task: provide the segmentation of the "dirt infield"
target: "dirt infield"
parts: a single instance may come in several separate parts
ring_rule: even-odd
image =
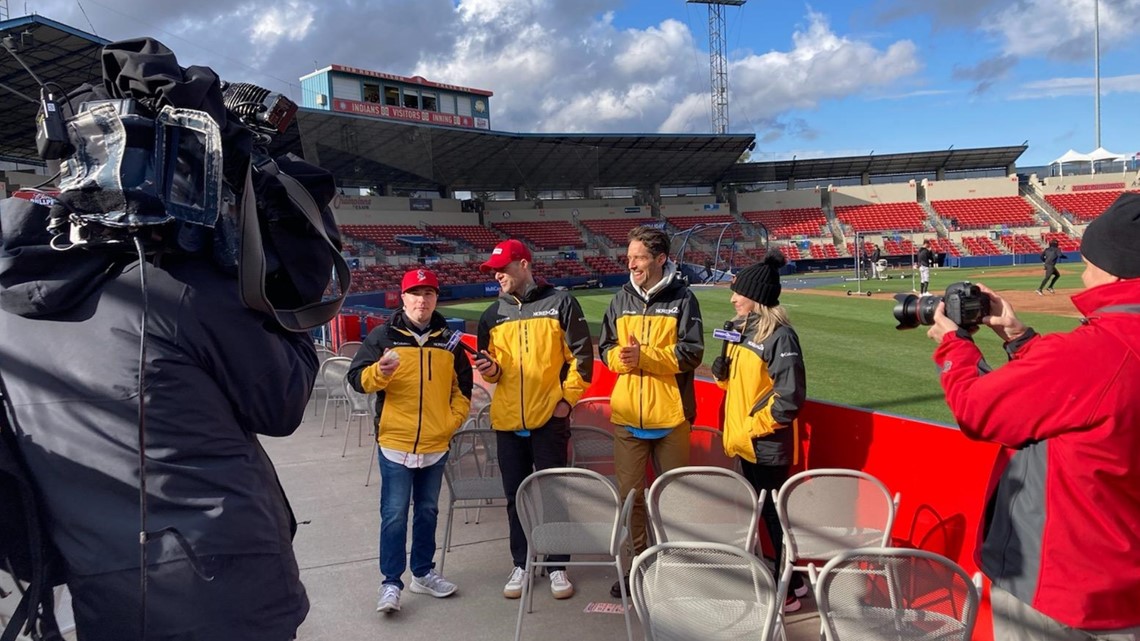
[[[1023,312],[1044,313],[1069,317],[1081,317],[1068,297],[1082,290],[1079,288],[1057,289],[1055,294],[1046,294],[1040,297],[1033,291],[1006,289],[999,289],[994,290],[1004,299],[1010,302],[1016,311]],[[824,296],[841,297],[848,297],[845,291],[805,288],[794,291],[801,293]],[[891,298],[899,290],[889,290],[871,294],[876,298]],[[1023,274],[1007,271],[1002,275],[1023,275],[1038,274],[1040,270],[1028,270]]]

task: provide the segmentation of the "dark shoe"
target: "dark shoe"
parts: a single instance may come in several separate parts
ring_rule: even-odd
[[[1050,288],[1047,288],[1046,292],[1047,291],[1051,294],[1055,294],[1054,290],[1051,286]]]
[[[627,597],[630,595],[629,578],[628,576],[624,576],[620,581],[616,581],[612,586],[610,592],[611,598],[620,599],[622,595],[621,592],[621,584],[624,583],[625,592]]]

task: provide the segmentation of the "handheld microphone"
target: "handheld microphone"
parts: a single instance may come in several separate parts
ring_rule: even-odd
[[[735,324],[731,321],[726,321],[722,329],[715,329],[713,333],[713,338],[723,340],[721,358],[727,358],[727,351],[730,343],[739,343],[742,339],[742,334],[735,330]]]
[[[462,340],[466,333],[454,330],[445,330],[445,336],[448,336],[448,342],[445,348],[450,351],[457,347],[459,347],[476,359],[486,359],[486,356],[470,346]]]

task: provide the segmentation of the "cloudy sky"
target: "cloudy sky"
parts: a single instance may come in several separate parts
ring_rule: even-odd
[[[565,132],[708,133],[712,130],[709,92],[708,15],[706,6],[678,0],[200,0],[185,2],[145,0],[8,0],[10,17],[33,12],[113,40],[152,35],[174,49],[183,65],[210,65],[226,79],[252,81],[299,98],[299,77],[329,64],[339,64],[491,90],[492,128],[508,132]],[[726,7],[731,131],[757,134],[756,160],[917,151],[1030,143],[1020,165],[1046,164],[1070,148],[1089,152],[1095,145],[1092,0],[751,0],[741,7]],[[1140,152],[1140,138],[1131,117],[1140,87],[1140,0],[1100,0],[1103,145],[1116,153]]]

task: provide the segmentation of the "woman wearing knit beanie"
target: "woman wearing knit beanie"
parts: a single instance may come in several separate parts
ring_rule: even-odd
[[[758,492],[765,490],[770,494],[781,487],[789,476],[789,469],[798,459],[797,417],[806,397],[806,379],[799,339],[779,301],[781,290],[779,271],[787,262],[783,254],[774,249],[761,262],[740,271],[731,284],[731,301],[737,315],[732,322],[741,335],[741,342],[729,344],[726,356],[717,357],[711,370],[719,386],[726,391],[723,440],[726,455],[740,457],[744,475]],[[782,532],[773,501],[764,503],[762,516],[777,555],[777,572],[783,566]],[[784,612],[794,612],[801,607],[798,597],[806,596],[808,590],[800,573],[794,573],[784,607]]]

